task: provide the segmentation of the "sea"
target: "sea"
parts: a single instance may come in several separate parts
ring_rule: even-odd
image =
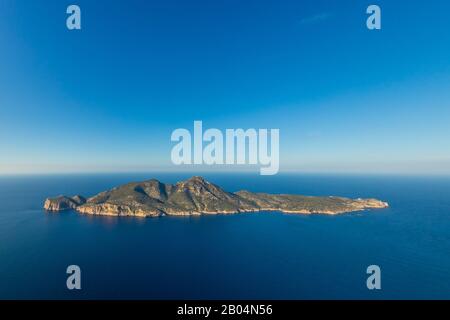
[[[282,174],[274,176],[261,176],[254,174],[203,174],[205,178],[229,191],[247,190],[255,192],[286,193],[322,196],[333,195],[355,198],[373,197],[390,203],[389,209],[365,211],[334,216],[288,214],[269,212],[183,217],[134,218],[81,215],[73,211],[47,213],[42,209],[45,197],[80,194],[87,197],[127,182],[156,178],[163,182],[174,183],[190,177],[187,173],[135,173],[129,174],[37,175],[0,176],[0,299],[450,299],[450,177],[426,176]],[[69,290],[66,284],[69,265],[79,265],[81,290]],[[380,268],[380,289],[369,289],[367,268],[374,265]]]

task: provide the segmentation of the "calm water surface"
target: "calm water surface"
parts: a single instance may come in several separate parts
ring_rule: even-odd
[[[431,177],[284,175],[272,176],[209,174],[204,177],[230,191],[247,190],[280,193],[295,193],[313,195],[338,195],[352,197],[374,197],[390,202],[390,209],[333,216],[312,216],[263,213],[193,217],[125,218],[83,216],[71,211],[58,214],[47,214],[41,209],[46,196],[81,194],[89,196],[122,183],[156,177],[164,182],[174,182],[190,177],[184,174],[138,174],[104,175],[30,176],[0,176],[0,298],[51,298],[61,299],[84,298],[184,298],[321,299],[450,298],[450,178]],[[82,291],[66,290],[66,267],[72,264],[80,265],[82,272]],[[366,267],[373,264],[380,265],[382,273],[382,291],[369,291],[366,287]]]

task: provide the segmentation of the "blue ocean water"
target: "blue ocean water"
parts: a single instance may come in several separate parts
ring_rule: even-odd
[[[71,211],[51,215],[41,209],[46,196],[82,194],[88,196],[126,182],[143,180],[154,177],[164,182],[174,182],[188,178],[187,174],[135,174],[103,175],[6,176],[0,177],[0,298],[81,299],[97,298],[152,299],[180,298],[185,299],[404,299],[450,299],[450,178],[386,176],[279,175],[274,176],[206,174],[205,178],[230,191],[246,190],[277,193],[293,193],[313,195],[336,195],[352,197],[375,197],[389,202],[391,207],[387,209],[333,216],[317,215],[311,216],[274,213],[257,213],[193,217],[125,218],[83,216]],[[82,271],[82,290],[69,291],[66,287],[66,267],[72,264],[79,265]],[[366,286],[366,267],[373,264],[381,266],[381,290],[368,290]]]

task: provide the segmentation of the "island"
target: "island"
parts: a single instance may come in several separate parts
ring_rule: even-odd
[[[388,208],[388,203],[375,199],[351,199],[342,197],[330,196],[325,197],[283,194],[252,193],[248,191],[228,192],[198,176],[173,184],[166,184],[154,179],[141,182],[132,182],[100,193],[88,199],[78,195],[73,197],[61,196],[45,199],[44,209],[51,212],[56,212],[66,210],[75,210],[81,214],[117,216],[154,217],[169,215],[178,216],[184,216],[208,214],[228,214],[267,211],[276,211],[284,213],[301,214],[327,214],[331,215],[371,209]]]

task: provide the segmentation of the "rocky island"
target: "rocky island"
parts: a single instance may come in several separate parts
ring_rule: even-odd
[[[282,194],[253,193],[248,191],[228,192],[200,177],[194,177],[174,184],[165,184],[155,179],[146,181],[129,183],[98,194],[88,199],[78,195],[73,197],[62,196],[45,199],[44,210],[55,212],[65,210],[75,210],[83,214],[117,216],[156,217],[154,216],[175,215],[227,214],[266,211],[277,211],[286,213],[307,214],[337,214],[372,209],[384,208],[388,207],[388,203],[375,199],[353,199],[332,196],[322,197]]]

